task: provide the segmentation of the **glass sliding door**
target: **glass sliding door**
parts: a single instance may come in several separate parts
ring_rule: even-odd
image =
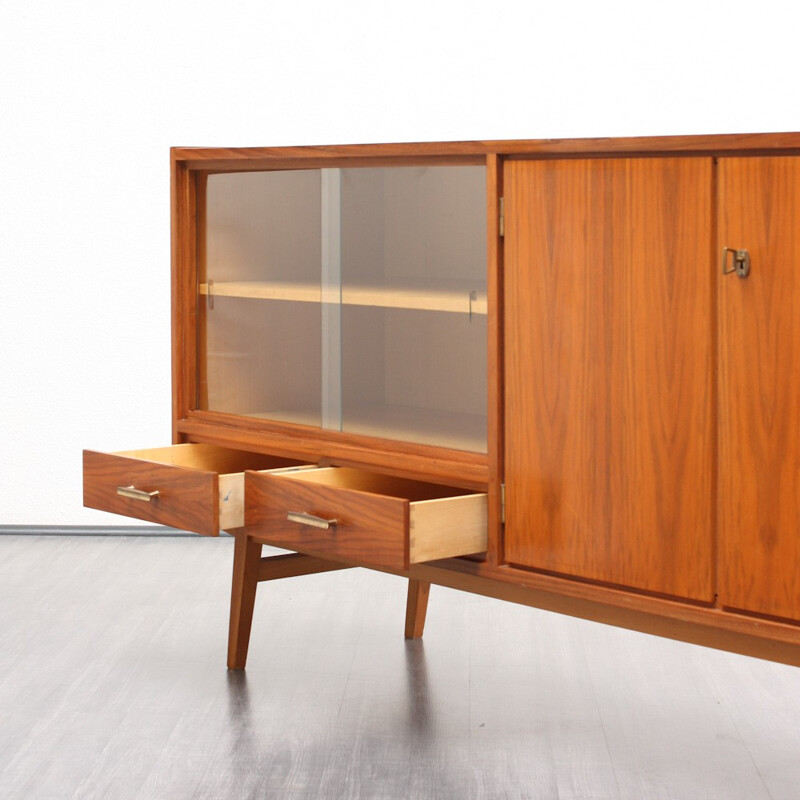
[[[221,174],[208,176],[205,201],[205,256],[200,272],[199,299],[200,349],[198,408],[318,426],[322,423],[321,285],[320,281],[321,239],[320,172],[315,170]]]
[[[481,167],[441,166],[342,170],[342,428],[347,431],[414,442],[478,451],[486,450],[486,359],[487,343],[485,170]]]
[[[485,169],[477,166],[433,166],[303,170],[209,175],[205,197],[205,230],[201,244],[200,325],[201,352],[198,408],[315,426],[333,430],[480,452],[486,452],[487,339]]]

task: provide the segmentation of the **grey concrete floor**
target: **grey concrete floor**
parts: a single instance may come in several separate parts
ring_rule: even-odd
[[[0,535],[0,799],[37,800],[44,798],[519,798],[578,800],[661,798],[665,800],[797,800],[800,796],[800,669],[691,646],[433,587],[424,642],[403,640],[405,584],[400,578],[362,570],[348,570],[260,585],[247,673],[227,673],[225,663],[232,539]]]

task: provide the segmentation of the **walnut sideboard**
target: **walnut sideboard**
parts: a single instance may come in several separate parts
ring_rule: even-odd
[[[800,133],[648,138],[478,142],[281,148],[172,149],[172,279],[173,445],[153,449],[84,454],[84,505],[209,535],[226,529],[235,535],[228,667],[245,667],[257,582],[354,566],[370,567],[409,578],[405,636],[421,637],[431,583],[800,666]],[[264,543],[295,552],[262,558]]]

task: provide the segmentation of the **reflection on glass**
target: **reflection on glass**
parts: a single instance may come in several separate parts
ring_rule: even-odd
[[[318,426],[348,432],[475,451],[486,452],[487,338],[485,195],[484,168],[442,166],[298,170],[209,176],[206,197],[205,257],[201,261],[200,339],[206,346],[200,357],[199,408]]]

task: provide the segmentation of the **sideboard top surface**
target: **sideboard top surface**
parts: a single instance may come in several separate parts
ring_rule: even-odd
[[[259,160],[273,164],[296,159],[323,163],[353,159],[366,164],[372,159],[385,163],[387,159],[414,159],[450,163],[478,163],[488,154],[525,157],[561,157],[593,155],[615,156],[680,154],[689,155],[730,155],[740,153],[768,152],[800,153],[800,132],[760,133],[642,137],[625,137],[443,142],[224,148],[190,147],[172,147],[173,161],[184,162],[190,169],[213,170],[236,169],[237,165],[247,161],[247,168],[252,169]]]

